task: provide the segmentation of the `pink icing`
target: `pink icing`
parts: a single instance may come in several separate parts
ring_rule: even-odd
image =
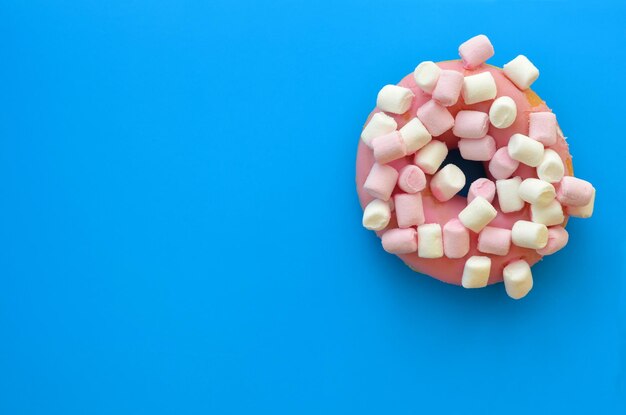
[[[488,134],[494,138],[497,149],[506,146],[511,135],[515,133],[529,134],[529,113],[551,110],[529,90],[521,91],[503,75],[501,69],[483,64],[472,70],[464,69],[461,61],[445,61],[437,64],[443,69],[457,70],[467,76],[487,71],[491,72],[496,82],[498,92],[497,97],[508,96],[514,100],[517,106],[518,112],[515,122],[507,128],[497,129],[490,125]],[[436,259],[421,258],[415,253],[397,255],[412,269],[451,284],[461,285],[461,279],[466,259],[474,255],[486,255],[477,250],[478,234],[470,232],[470,250],[463,258],[453,259],[445,257]],[[457,195],[447,202],[440,202],[434,198],[427,187],[422,192],[422,201],[426,223],[438,223],[442,225],[455,218],[467,204],[467,198]],[[511,245],[509,253],[503,257],[490,255],[492,262],[489,284],[501,282],[503,268],[512,261],[522,259],[533,265],[543,257],[535,251]],[[359,199],[363,209],[373,198],[362,187],[374,161],[372,150],[359,140],[356,165],[356,182]],[[417,109],[432,98],[416,85],[412,74],[408,74],[398,85],[411,89],[415,96],[409,111],[399,115],[391,114],[400,128],[415,116]],[[488,226],[510,229],[516,220],[530,220],[530,208],[527,204],[521,211],[505,214],[500,212],[497,197],[493,203],[499,214]],[[461,110],[475,110],[488,112],[492,100],[466,106],[461,98],[456,104],[447,108],[453,117]],[[566,166],[571,166],[571,157],[564,137],[558,128],[558,136],[556,144],[550,147],[562,158]],[[449,129],[436,139],[445,142],[450,149],[456,148],[459,139]],[[523,178],[537,177],[535,168],[520,164],[514,174]],[[394,161],[389,164],[398,170],[412,163],[413,156],[408,156]],[[387,229],[398,228],[394,214]],[[488,173],[488,162],[484,162],[488,177],[495,179]],[[380,111],[377,107],[370,115],[367,120],[375,113]],[[398,188],[393,193],[402,192]],[[427,182],[432,178],[428,175]],[[383,233],[377,232],[379,236]]]

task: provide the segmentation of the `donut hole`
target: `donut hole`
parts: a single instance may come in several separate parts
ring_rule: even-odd
[[[450,149],[447,156],[444,160],[441,167],[442,167],[448,164],[453,164],[460,168],[463,172],[465,174],[466,180],[465,186],[459,191],[458,195],[465,197],[467,197],[470,185],[476,180],[482,178],[488,178],[486,172],[484,165],[484,162],[467,160],[462,157],[458,149]]]

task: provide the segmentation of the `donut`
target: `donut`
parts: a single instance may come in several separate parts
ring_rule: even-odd
[[[485,62],[494,55],[493,45],[485,35],[477,35],[459,46],[460,59],[440,62],[423,61],[396,85],[385,85],[377,95],[376,107],[369,115],[362,131],[357,150],[356,175],[357,194],[363,211],[362,225],[379,236],[384,250],[397,256],[413,270],[447,283],[474,289],[504,281],[505,292],[513,299],[522,298],[533,288],[531,267],[545,256],[557,252],[567,244],[569,236],[565,228],[570,217],[587,218],[593,214],[595,188],[587,181],[574,177],[572,158],[565,138],[553,112],[530,87],[540,72],[526,56],[519,55],[500,69]],[[463,163],[473,163],[484,169],[484,176],[468,183]],[[450,162],[453,154],[461,155],[462,163]]]

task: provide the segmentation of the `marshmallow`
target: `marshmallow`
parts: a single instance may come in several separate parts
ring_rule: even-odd
[[[478,139],[483,137],[487,134],[489,123],[489,118],[487,113],[479,111],[466,110],[462,110],[457,113],[454,121],[453,134],[460,138]]]
[[[456,104],[460,94],[464,78],[462,73],[452,70],[442,70],[436,85],[432,93],[432,98],[442,105],[447,107]]]
[[[426,61],[421,63],[414,69],[414,78],[417,85],[426,93],[431,94],[436,86],[437,82],[442,71],[437,64],[431,61]]]
[[[555,144],[557,140],[557,126],[556,115],[551,112],[537,112],[529,114],[529,137],[540,142],[546,146],[551,146]]]
[[[568,232],[561,226],[557,226],[548,228],[548,242],[544,248],[536,250],[539,255],[550,255],[558,251],[564,247],[567,243],[569,238]]]
[[[523,220],[517,220],[512,227],[512,241],[514,245],[525,248],[536,249],[540,249],[546,246],[548,239],[548,229],[545,225]]]
[[[494,55],[494,50],[493,46],[487,37],[487,36],[481,34],[474,37],[461,44],[459,48],[459,54],[462,59],[464,68],[471,69],[478,67],[487,60]]]
[[[479,232],[496,217],[497,213],[496,209],[485,199],[477,195],[458,215],[458,218],[465,227],[477,233]]]
[[[489,111],[489,119],[491,123],[495,128],[502,129],[506,128],[512,125],[516,118],[517,112],[516,102],[511,98],[507,96],[503,96],[496,99],[492,104]]]
[[[564,220],[563,208],[559,202],[555,200],[553,200],[546,205],[542,206],[533,204],[531,207],[531,221],[542,224],[549,226],[560,225]]]
[[[375,163],[372,167],[362,188],[372,196],[383,201],[388,201],[395,187],[398,177],[398,172],[392,167]]]
[[[528,89],[533,82],[539,77],[539,71],[524,55],[520,55],[515,58],[503,66],[503,73],[521,90]]]
[[[467,196],[467,202],[470,203],[475,197],[479,196],[484,198],[490,203],[492,203],[495,195],[496,187],[494,182],[488,179],[484,178],[479,178],[472,183],[469,188]]]
[[[402,228],[406,228],[424,223],[424,212],[422,202],[422,197],[420,193],[410,194],[402,193],[394,195],[394,202],[396,215],[397,219],[398,227]]]
[[[563,177],[565,170],[563,162],[560,156],[553,149],[545,149],[543,157],[541,162],[537,168],[537,174],[540,179],[552,183],[560,182]]]
[[[516,133],[511,136],[508,143],[508,153],[511,158],[532,167],[537,167],[541,162],[543,158],[544,148],[543,144],[528,137],[522,134]]]
[[[375,138],[392,132],[396,130],[397,124],[395,120],[391,117],[382,112],[380,112],[373,115],[370,120],[362,131],[361,138],[365,144],[371,147],[371,141]]]
[[[516,212],[520,210],[524,207],[524,202],[520,197],[518,191],[522,181],[520,177],[516,176],[516,177],[509,179],[496,180],[496,187],[499,205],[500,205],[500,210],[504,213]]]
[[[593,187],[589,182],[572,176],[565,176],[561,180],[557,196],[558,199],[563,205],[576,207],[585,206],[591,201],[593,192]]]
[[[374,155],[374,157],[379,164],[384,164],[403,157],[406,155],[406,147],[404,141],[398,132],[394,130],[394,132],[374,138],[371,143]]]
[[[397,228],[388,230],[382,235],[381,240],[383,248],[386,252],[394,254],[405,254],[412,253],[417,251],[417,247],[416,232],[415,228],[411,228],[399,229]]]
[[[469,252],[470,244],[470,239],[469,232],[458,219],[452,219],[446,223],[443,228],[443,243],[445,256],[449,258],[461,258]]]
[[[418,150],[431,141],[432,137],[421,121],[417,118],[413,118],[400,129],[399,132],[405,143],[407,155],[413,154]]]
[[[416,193],[424,189],[426,185],[426,178],[424,172],[418,167],[414,165],[407,165],[400,170],[397,184],[400,189],[407,193],[411,194]]]
[[[545,206],[554,200],[556,193],[554,186],[546,181],[534,178],[526,178],[520,185],[518,191],[519,197],[523,200],[531,204],[536,204],[541,206]]]
[[[512,230],[487,226],[480,232],[478,240],[478,250],[484,253],[502,256],[507,255],[510,249],[512,234]]]
[[[434,100],[430,100],[417,109],[417,116],[427,129],[432,136],[439,136],[453,127],[454,123],[454,119],[446,107],[441,105]]]
[[[519,166],[519,161],[512,159],[509,155],[507,147],[502,147],[495,152],[489,164],[488,168],[490,173],[496,180],[509,178],[515,171]]]
[[[444,202],[449,200],[461,190],[465,186],[466,180],[464,173],[460,168],[453,164],[447,164],[434,175],[430,183],[431,192],[439,201]]]
[[[497,96],[497,90],[495,80],[490,72],[486,71],[478,74],[465,77],[461,93],[464,101],[468,105],[493,99]]]
[[[416,153],[414,159],[414,163],[423,170],[426,174],[434,174],[439,168],[441,164],[448,154],[447,146],[442,142],[437,140],[433,140]]]
[[[567,214],[574,217],[583,218],[588,218],[592,216],[594,208],[595,192],[596,194],[595,188],[593,188],[592,193],[591,199],[589,203],[583,206],[577,207],[567,207]]]
[[[468,258],[465,264],[462,276],[462,286],[465,288],[481,288],[486,286],[488,281],[491,268],[491,258],[484,256],[473,256]]]
[[[389,203],[378,199],[374,199],[368,204],[364,210],[363,215],[362,223],[365,228],[369,230],[379,231],[385,228],[389,223],[391,216],[391,211]]]
[[[430,224],[423,224],[417,227],[418,238],[418,256],[422,258],[439,258],[443,256],[442,228],[439,224],[432,223]]]
[[[533,286],[533,280],[531,270],[529,264],[523,260],[518,260],[507,265],[503,271],[503,278],[506,292],[512,299],[520,299],[527,295]]]
[[[458,147],[462,157],[467,160],[480,161],[486,161],[492,159],[496,152],[496,144],[494,139],[491,136],[487,135],[479,139],[461,139],[458,143]]]
[[[379,91],[377,98],[377,107],[383,111],[398,114],[403,114],[410,108],[414,94],[410,89],[394,85],[386,85]]]

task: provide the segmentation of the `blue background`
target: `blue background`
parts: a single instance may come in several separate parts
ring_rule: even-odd
[[[626,305],[623,174],[626,14],[624,3],[435,2],[396,2],[110,1],[4,1],[0,6],[0,414],[17,414],[482,413],[624,413],[626,409]],[[478,33],[488,33],[497,50],[491,62],[500,65],[523,52],[542,70],[534,88],[549,102],[571,143],[577,175],[593,182],[598,191],[594,218],[570,221],[571,244],[533,268],[536,288],[519,303],[508,299],[501,285],[470,292],[411,272],[398,259],[383,252],[375,235],[363,229],[354,186],[355,151],[360,130],[382,84],[398,81],[420,61],[454,59],[459,43]]]

